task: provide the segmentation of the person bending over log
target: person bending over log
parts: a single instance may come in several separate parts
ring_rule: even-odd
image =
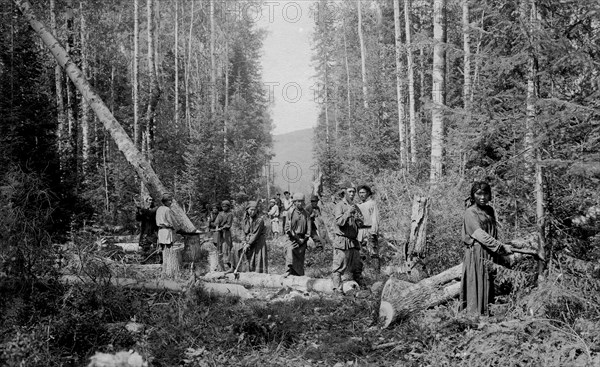
[[[218,251],[222,258],[224,265],[229,273],[233,271],[231,255],[232,249],[232,243],[231,228],[233,221],[233,214],[231,211],[231,206],[229,200],[223,200],[221,206],[223,211],[219,213],[215,223],[218,234]]]
[[[305,255],[308,239],[310,235],[310,222],[309,215],[304,208],[305,202],[305,197],[303,193],[295,193],[293,196],[293,204],[287,212],[286,217],[284,233],[288,235],[288,240],[286,244],[286,273],[282,276],[287,277],[290,275],[304,276],[304,269]]]
[[[266,228],[262,216],[258,215],[257,201],[250,201],[247,206],[243,222],[243,229],[245,236],[245,240],[243,250],[248,261],[248,268],[250,272],[264,273],[268,273],[267,245],[266,244]]]
[[[496,263],[500,255],[507,255],[512,253],[511,245],[503,244],[497,240],[497,222],[494,210],[489,204],[492,194],[490,185],[484,182],[475,182],[472,187],[469,200],[469,205],[465,211],[462,232],[462,238],[465,248],[461,284],[461,310],[465,309],[470,313],[478,313],[484,315],[488,314],[488,304],[494,303],[494,279],[491,266],[487,263]]]
[[[355,186],[351,182],[347,182],[342,185],[344,190],[344,197],[335,205],[334,214],[336,224],[333,242],[334,251],[333,255],[332,278],[334,292],[342,292],[342,276],[346,273],[350,274],[352,279],[363,287],[362,275],[363,265],[360,255],[360,245],[357,238],[358,234],[358,230],[363,224],[362,214],[357,205],[353,203],[356,192]]]

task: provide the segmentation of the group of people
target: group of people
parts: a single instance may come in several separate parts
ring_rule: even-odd
[[[491,186],[484,182],[474,182],[463,219],[462,240],[465,247],[461,288],[461,308],[474,313],[486,314],[490,303],[494,301],[494,278],[490,264],[497,262],[500,257],[511,254],[514,249],[510,245],[498,241],[496,213],[489,204],[492,197]],[[360,250],[363,244],[371,257],[378,258],[379,212],[370,187],[365,185],[358,187],[359,203],[355,202],[357,188],[349,181],[340,186],[339,199],[335,204],[334,215],[333,261],[331,271],[334,291],[342,292],[342,280],[351,279],[361,284],[363,267]],[[258,203],[254,200],[247,203],[242,224],[244,241],[234,249],[231,232],[234,218],[230,201],[224,200],[220,206],[213,204],[207,219],[209,231],[213,232],[213,239],[224,265],[231,271],[242,255],[246,257],[250,272],[268,273],[268,264],[266,239],[268,231],[264,218],[259,213]],[[270,200],[267,217],[270,221],[272,233],[277,237],[280,233],[280,221],[285,240],[286,253],[284,277],[304,275],[305,255],[309,238],[317,243],[321,242],[314,220],[321,215],[318,196],[311,196],[310,204],[306,205],[304,193],[285,193],[280,205],[277,197]],[[138,207],[136,219],[142,222],[140,244],[144,249],[151,248],[155,242],[162,249],[172,246],[175,223],[170,207],[173,199],[169,193],[162,196],[162,206],[156,208],[150,197],[145,208]]]

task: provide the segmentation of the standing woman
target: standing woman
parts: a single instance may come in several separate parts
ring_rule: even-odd
[[[499,255],[507,255],[512,253],[511,246],[497,241],[497,223],[494,209],[489,204],[492,197],[490,185],[484,182],[475,182],[472,187],[469,200],[471,205],[465,210],[462,237],[465,248],[461,285],[461,304],[460,309],[466,309],[471,313],[476,313],[484,315],[488,314],[488,304],[494,303],[494,279],[490,262],[496,263]]]
[[[245,236],[245,244],[244,248],[249,267],[249,272],[268,273],[268,265],[266,239],[266,228],[262,216],[258,215],[257,202],[255,201],[250,201],[247,206],[246,212],[244,216],[243,229]]]

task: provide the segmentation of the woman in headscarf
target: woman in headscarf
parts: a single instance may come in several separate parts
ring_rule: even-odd
[[[216,230],[218,233],[218,250],[222,257],[222,261],[228,272],[234,271],[233,266],[234,266],[232,258],[232,242],[231,229],[233,222],[233,214],[231,211],[231,204],[227,199],[221,202],[222,211],[218,215],[215,221]]]
[[[248,270],[251,272],[264,273],[268,273],[267,245],[266,244],[266,228],[262,216],[258,215],[257,201],[250,201],[247,205],[243,223],[243,229],[245,236],[245,243],[244,248],[246,257],[248,261]]]
[[[496,263],[499,256],[511,254],[512,250],[510,245],[504,244],[497,240],[497,223],[494,209],[489,204],[492,194],[490,185],[484,182],[476,182],[472,185],[469,201],[469,205],[465,212],[462,233],[462,238],[465,248],[461,285],[461,310],[466,308],[469,313],[478,313],[484,315],[488,313],[488,304],[494,303],[494,279],[491,264]]]

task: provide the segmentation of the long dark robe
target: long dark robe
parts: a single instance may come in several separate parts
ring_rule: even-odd
[[[474,204],[465,210],[462,237],[465,248],[461,286],[461,309],[466,309],[470,313],[488,314],[488,304],[494,303],[494,276],[490,264],[497,262],[497,252],[501,245],[497,238],[497,225],[493,208],[489,206],[482,208]]]
[[[226,212],[222,211],[218,215],[215,221],[215,226],[221,229],[218,232],[218,241],[217,246],[220,252],[224,264],[230,264],[233,268],[233,261],[231,257],[232,250],[232,243],[231,228],[233,221],[233,213],[230,211]]]
[[[304,209],[300,210],[294,207],[287,213],[288,218],[286,222],[284,231],[287,235],[286,248],[286,264],[287,272],[292,275],[303,276],[304,272],[305,254],[307,246],[308,237],[310,236],[310,222],[309,215]]]
[[[255,218],[251,218],[247,216],[244,218],[243,229],[245,236],[245,240],[250,246],[246,253],[246,257],[248,261],[248,270],[251,272],[264,273],[268,273],[267,245],[266,242],[266,229],[263,218],[257,214]]]

